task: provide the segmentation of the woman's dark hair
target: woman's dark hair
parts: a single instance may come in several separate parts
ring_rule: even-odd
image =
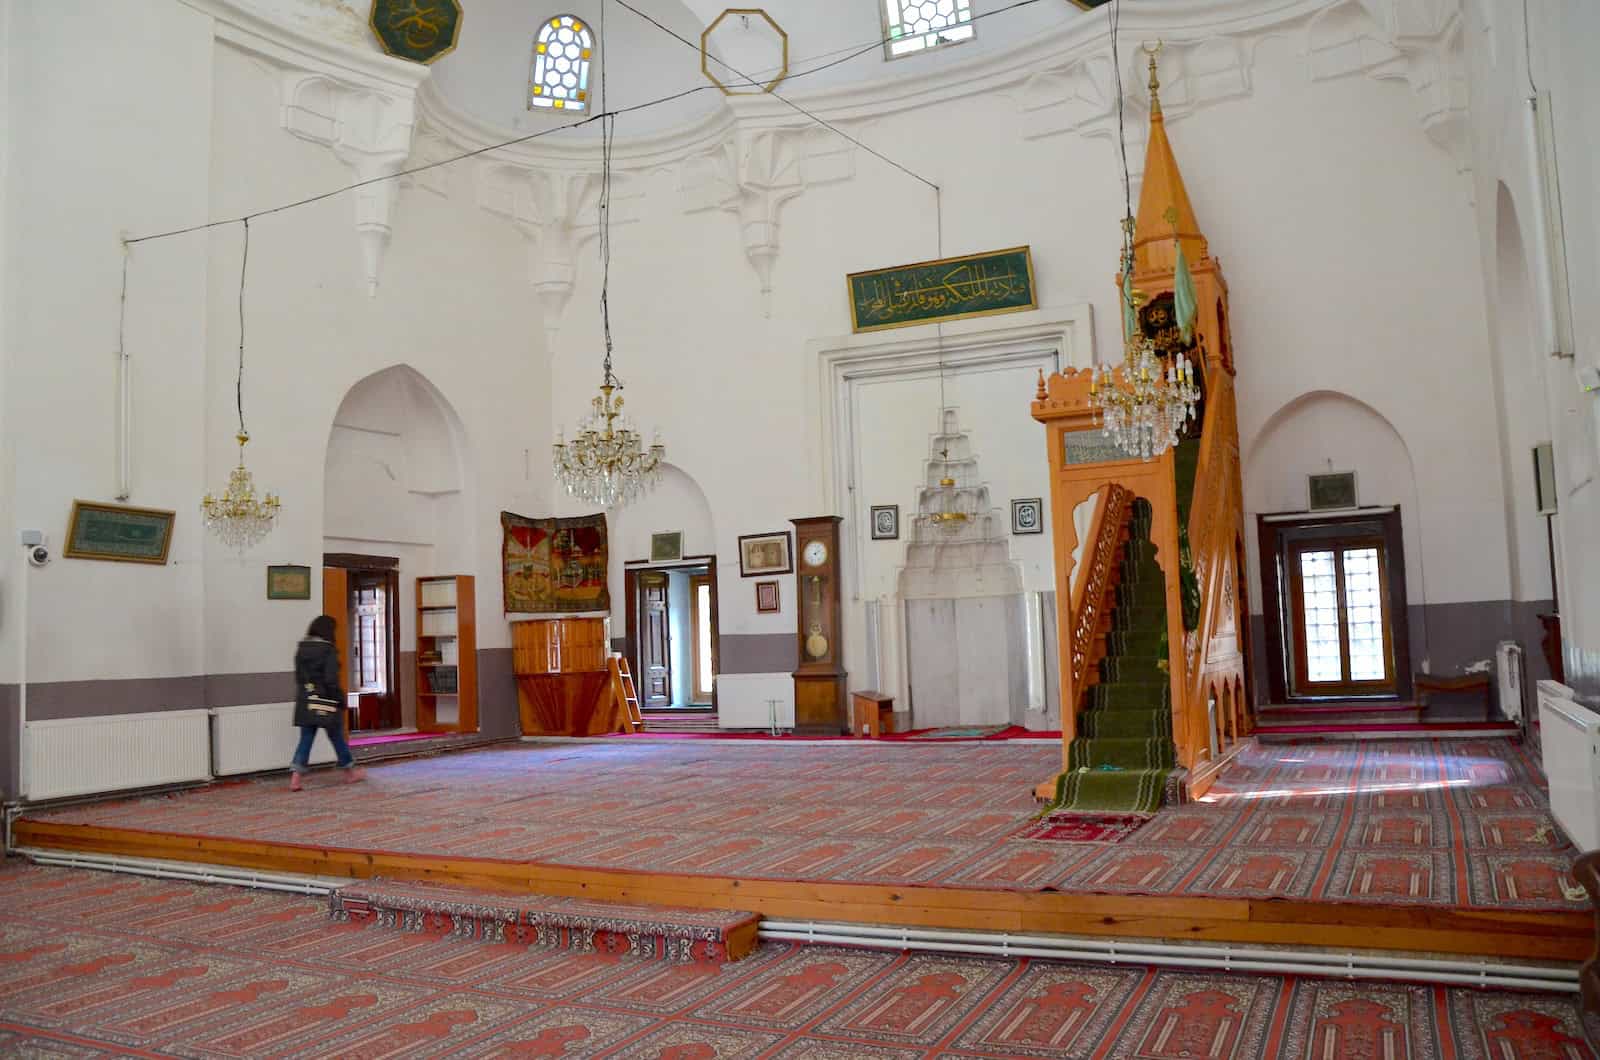
[[[317,617],[311,622],[307,631],[308,636],[330,641],[334,641],[336,634],[336,620],[331,616],[325,614]]]

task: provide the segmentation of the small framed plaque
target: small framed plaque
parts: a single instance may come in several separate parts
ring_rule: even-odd
[[[1042,498],[1024,498],[1011,500],[1011,530],[1014,535],[1042,534],[1044,529]]]
[[[311,567],[302,565],[273,565],[267,567],[267,599],[272,600],[311,600]]]
[[[871,540],[897,540],[899,536],[899,510],[898,505],[871,506],[870,513]]]
[[[755,583],[756,599],[756,605],[758,613],[774,613],[780,611],[780,602],[779,581],[761,581]]]
[[[1355,471],[1347,472],[1308,475],[1308,511],[1351,509],[1358,507]]]

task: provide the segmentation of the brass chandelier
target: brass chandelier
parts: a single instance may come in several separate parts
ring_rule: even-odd
[[[244,357],[244,296],[249,237],[249,221],[245,218],[239,301],[240,331],[236,399],[239,427],[236,437],[240,451],[238,466],[230,472],[227,486],[219,497],[207,492],[201,503],[204,525],[224,544],[242,553],[262,540],[274,528],[281,506],[279,498],[269,491],[258,499],[252,476],[244,464],[244,447],[249,440],[242,411],[242,384]]]
[[[611,161],[615,115],[602,117],[602,177],[599,204],[599,237],[602,266],[601,310],[605,353],[600,394],[594,398],[573,439],[568,443],[562,430],[553,446],[553,470],[556,478],[574,498],[609,509],[620,507],[653,488],[659,480],[665,449],[658,436],[647,449],[640,434],[623,413],[622,385],[612,369],[613,344],[610,330],[608,298],[610,250],[609,221],[611,182]],[[600,52],[602,94],[603,98],[605,52],[603,44]]]

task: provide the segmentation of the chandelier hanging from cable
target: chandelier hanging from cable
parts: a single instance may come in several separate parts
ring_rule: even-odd
[[[1110,13],[1113,66],[1118,88],[1118,129],[1122,160],[1125,205],[1119,291],[1125,338],[1123,364],[1111,368],[1095,363],[1090,381],[1089,405],[1114,444],[1128,455],[1149,461],[1178,444],[1183,429],[1196,414],[1200,392],[1195,384],[1193,365],[1185,353],[1177,351],[1164,361],[1152,339],[1145,333],[1138,315],[1145,296],[1133,286],[1135,230],[1123,124],[1123,95],[1117,39],[1117,10]],[[1176,228],[1177,216],[1169,207],[1167,218],[1173,225],[1176,245],[1175,298],[1186,305],[1182,307],[1186,340],[1193,315],[1193,287]],[[1156,60],[1162,45],[1144,49],[1149,58],[1152,115],[1160,116],[1160,104]]]
[[[270,491],[258,498],[252,476],[244,464],[244,447],[249,440],[242,411],[242,385],[244,358],[244,297],[249,238],[249,222],[247,217],[244,221],[244,236],[239,297],[240,329],[236,399],[239,427],[236,437],[239,447],[239,465],[230,472],[227,486],[219,497],[207,492],[201,503],[204,525],[224,544],[242,553],[262,540],[274,528],[281,506],[279,498]]]
[[[647,449],[641,435],[623,413],[622,385],[612,370],[613,345],[609,322],[609,294],[611,161],[615,115],[602,116],[602,172],[599,205],[599,239],[602,264],[601,310],[604,345],[603,377],[599,395],[594,398],[570,443],[562,430],[553,446],[553,468],[556,478],[574,498],[609,509],[621,507],[652,488],[659,479],[665,451],[658,435]],[[602,97],[604,101],[604,42],[601,46]]]

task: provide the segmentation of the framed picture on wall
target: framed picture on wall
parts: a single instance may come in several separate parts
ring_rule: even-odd
[[[273,565],[267,567],[267,599],[272,600],[311,600],[311,567],[302,565]]]
[[[871,506],[870,513],[871,540],[897,540],[899,536],[899,510],[898,505]]]
[[[756,606],[758,613],[774,613],[780,611],[780,603],[779,582],[770,580],[757,582],[755,586],[756,596]]]
[[[651,538],[650,562],[668,562],[681,560],[683,552],[681,531],[654,533]]]
[[[790,533],[786,531],[740,536],[738,540],[741,577],[747,577],[789,573],[793,571]]]
[[[1043,507],[1041,498],[1023,498],[1011,500],[1011,531],[1013,535],[1043,534]]]
[[[68,558],[144,563],[162,565],[167,563],[175,515],[174,511],[139,508],[123,505],[74,500],[63,555]]]
[[[1358,507],[1355,471],[1308,475],[1308,510],[1314,511],[1340,509],[1352,509]]]

